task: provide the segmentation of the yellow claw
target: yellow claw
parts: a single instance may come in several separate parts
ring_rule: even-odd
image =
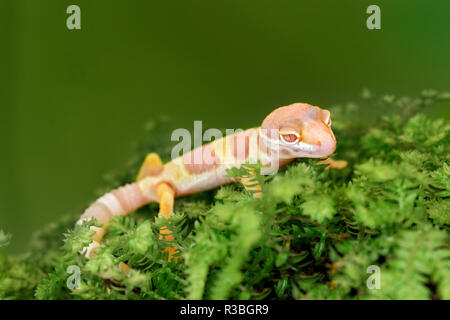
[[[128,277],[131,271],[133,269],[125,263],[124,262],[120,262],[119,265],[119,270],[120,270],[126,274]]]
[[[345,168],[348,164],[346,160],[335,160],[330,157],[324,160],[318,162],[318,164],[327,164],[329,165],[325,168],[326,170],[333,169],[340,169],[338,170]]]
[[[176,264],[180,258],[177,256],[173,257],[179,252],[176,247],[166,247],[164,251],[167,252],[168,252],[168,262],[171,262],[172,260],[173,259]]]

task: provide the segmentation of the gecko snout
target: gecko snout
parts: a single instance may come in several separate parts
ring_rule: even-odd
[[[319,153],[324,157],[326,157],[332,154],[336,149],[336,142],[334,139],[330,138],[325,141],[320,141],[319,150],[320,150]]]

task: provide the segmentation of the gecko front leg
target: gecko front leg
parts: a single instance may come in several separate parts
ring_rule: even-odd
[[[254,198],[261,198],[262,196],[262,187],[258,180],[255,179],[256,175],[255,171],[252,167],[247,170],[249,174],[241,177],[241,182],[244,187],[247,191],[251,192]]]
[[[318,162],[318,164],[326,164],[329,166],[325,167],[326,170],[333,169],[338,169],[340,170],[346,167],[348,164],[346,160],[335,160],[330,157],[326,159]]]

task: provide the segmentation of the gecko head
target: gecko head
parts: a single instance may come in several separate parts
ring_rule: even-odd
[[[336,145],[336,141],[331,126],[330,111],[303,103],[296,103],[287,106],[278,108],[266,117],[261,126],[260,142],[265,143],[266,147],[272,145],[277,145],[280,159],[289,159],[305,157],[312,158],[323,158],[329,156],[335,151]]]

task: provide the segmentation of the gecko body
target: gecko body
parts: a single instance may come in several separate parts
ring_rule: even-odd
[[[90,228],[97,233],[93,237],[93,241],[83,252],[88,258],[92,257],[100,246],[100,242],[105,233],[108,222],[115,216],[126,215],[151,202],[158,202],[160,206],[160,215],[169,218],[173,211],[174,198],[209,190],[239,179],[225,177],[226,170],[233,167],[238,167],[247,162],[255,163],[259,161],[266,167],[272,166],[281,167],[296,158],[325,158],[334,152],[336,147],[336,141],[331,126],[330,111],[303,103],[295,103],[275,110],[265,118],[260,127],[252,128],[223,137],[193,150],[163,165],[157,154],[149,154],[141,167],[137,181],[107,193],[88,207],[79,220],[78,224],[95,217],[103,226]],[[169,228],[163,227],[160,231],[160,237],[164,237],[169,241],[173,240],[173,236]],[[169,258],[178,251],[174,248],[168,247]]]

